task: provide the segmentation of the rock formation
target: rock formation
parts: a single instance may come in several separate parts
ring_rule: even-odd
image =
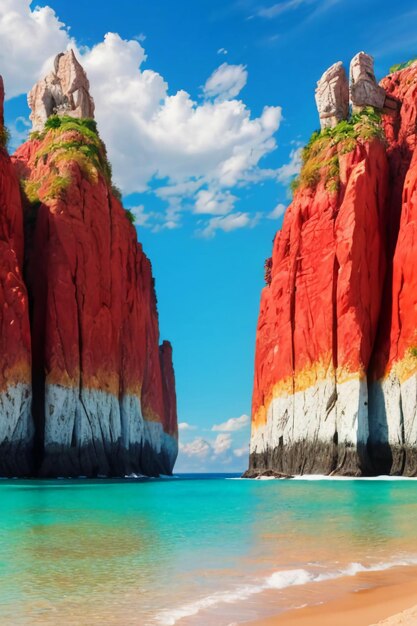
[[[347,77],[342,62],[337,62],[324,72],[317,84],[315,97],[320,119],[321,128],[333,127],[343,119],[347,119],[349,112],[349,86]]]
[[[89,82],[84,70],[76,58],[74,52],[70,51],[57,55],[54,62],[54,70],[41,80],[33,87],[28,96],[28,103],[31,110],[30,118],[33,125],[33,130],[38,131],[42,130],[47,119],[53,114],[70,116],[76,118],[94,118],[94,102],[89,92]]]
[[[369,105],[381,111],[384,107],[386,95],[384,88],[377,84],[374,72],[374,62],[371,56],[363,52],[359,52],[352,60],[350,66],[350,97],[352,105],[352,110],[354,113]]]
[[[159,347],[158,315],[151,265],[137,240],[136,231],[111,186],[111,173],[104,146],[99,137],[93,120],[83,118],[93,112],[86,76],[72,53],[57,56],[53,82],[51,74],[32,90],[32,120],[40,130],[13,155],[14,168],[4,149],[0,153],[0,221],[1,377],[0,475],[81,476],[110,476],[171,474],[177,454],[177,425],[175,384],[171,345],[166,341]],[[45,104],[52,92],[47,89],[57,84],[52,107]],[[65,109],[58,109],[61,101],[56,94],[64,94]],[[48,114],[56,114],[52,120],[43,119]],[[18,176],[22,185],[23,211]]]
[[[377,84],[374,72],[374,62],[372,56],[360,51],[352,60],[350,66],[350,82],[348,82],[342,62],[337,62],[324,72],[317,84],[315,98],[320,120],[321,129],[334,128],[340,121],[348,119],[350,106],[353,114],[358,113],[370,106],[379,111],[395,115],[398,109],[399,103],[397,99],[386,93],[385,89]]]
[[[257,333],[253,403],[250,472],[272,470],[286,474],[315,473],[365,474],[384,473],[417,475],[417,283],[415,273],[417,262],[417,157],[416,152],[417,104],[417,63],[390,76],[376,89],[368,60],[360,54],[353,66],[353,98],[359,108],[359,116],[349,121],[343,136],[332,130],[327,134],[314,135],[303,156],[303,166],[294,198],[285,215],[282,229],[275,238],[272,259],[268,264],[268,282],[262,293]],[[387,112],[386,98],[396,106],[380,119],[368,109],[372,97],[375,106]]]

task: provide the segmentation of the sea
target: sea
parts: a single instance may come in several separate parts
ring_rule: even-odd
[[[0,625],[5,626],[35,625],[168,626],[233,626],[300,607],[326,602],[349,590],[356,591],[366,583],[355,574],[417,565],[417,482],[411,479],[328,479],[316,477],[287,480],[246,480],[230,474],[197,474],[158,479],[94,480],[0,480]]]

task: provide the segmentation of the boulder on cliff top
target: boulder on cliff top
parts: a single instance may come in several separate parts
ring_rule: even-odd
[[[326,70],[318,82],[316,87],[315,98],[319,114],[321,127],[322,129],[336,126],[339,122],[348,117],[349,111],[349,84],[343,64],[339,61]]]
[[[381,111],[385,108],[386,94],[385,89],[377,84],[374,72],[374,62],[373,57],[363,52],[359,52],[352,60],[350,66],[350,98],[353,112],[361,111],[364,107],[371,106]]]
[[[79,118],[94,118],[94,101],[90,94],[90,85],[86,74],[83,68],[76,58],[74,52],[71,50],[65,53],[61,53],[56,56],[54,63],[54,70],[45,77],[36,83],[28,95],[28,103],[31,110],[30,118],[35,131],[41,131],[44,127],[46,120],[52,115],[64,115]]]

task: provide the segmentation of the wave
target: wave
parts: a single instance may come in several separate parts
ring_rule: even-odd
[[[322,582],[357,575],[358,573],[384,571],[397,567],[417,565],[417,557],[398,559],[366,566],[360,563],[354,562],[342,569],[319,573],[302,568],[277,571],[255,584],[244,585],[228,591],[220,591],[173,609],[165,609],[156,616],[156,624],[163,626],[174,626],[182,619],[196,615],[206,609],[214,608],[223,604],[232,604],[246,600],[253,596],[268,590],[280,590],[290,587]]]

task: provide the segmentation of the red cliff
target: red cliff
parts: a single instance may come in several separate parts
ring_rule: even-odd
[[[175,390],[172,365],[160,363],[158,318],[151,265],[137,241],[136,232],[120,202],[112,192],[109,167],[104,147],[99,139],[92,121],[56,117],[50,119],[44,131],[18,149],[13,158],[26,191],[27,251],[26,274],[32,309],[34,419],[38,433],[38,454],[41,475],[120,475],[134,473],[155,474],[171,472],[177,453]]]
[[[267,285],[263,290],[257,331],[250,467],[254,472],[270,469],[286,473],[416,473],[417,419],[417,284],[414,269],[417,263],[417,157],[415,153],[417,89],[417,64],[397,72],[381,82],[382,89],[370,81],[367,70],[365,87],[360,83],[362,58],[359,54],[351,65],[362,98],[376,96],[385,100],[382,118],[370,108],[357,106],[355,115],[348,121],[336,119],[333,125],[314,135],[303,155],[303,166],[293,201],[285,215],[282,229],[276,236],[271,260],[267,262]],[[323,118],[329,119],[329,107],[321,101]],[[321,95],[327,86],[320,85]]]
[[[4,148],[0,149],[0,281],[1,316],[0,475],[83,476],[110,476],[171,474],[178,448],[175,384],[171,345],[166,341],[159,347],[159,326],[152,268],[138,241],[131,214],[120,204],[118,191],[111,185],[111,169],[94,121],[84,116],[94,110],[87,77],[72,52],[57,56],[54,71],[35,86],[30,95],[32,117],[38,128],[29,141],[19,148],[11,161]],[[0,83],[0,108],[1,138],[6,138],[3,122],[3,87]]]
[[[27,291],[22,277],[23,261],[23,216],[19,184],[5,146],[7,136],[3,121],[3,107],[4,93],[3,82],[0,76],[0,136],[1,140],[0,157],[0,352],[0,475],[17,476],[29,474],[32,470],[33,426],[31,411],[31,342],[29,324],[29,308]]]
[[[417,277],[416,273],[417,259],[417,63],[395,72],[382,81],[384,88],[401,102],[401,115],[397,118],[384,118],[385,131],[389,144],[387,151],[390,165],[390,185],[391,191],[388,209],[389,226],[388,235],[388,257],[389,261],[379,330],[370,377],[370,391],[371,437],[376,466],[381,471],[397,474],[417,475]]]

